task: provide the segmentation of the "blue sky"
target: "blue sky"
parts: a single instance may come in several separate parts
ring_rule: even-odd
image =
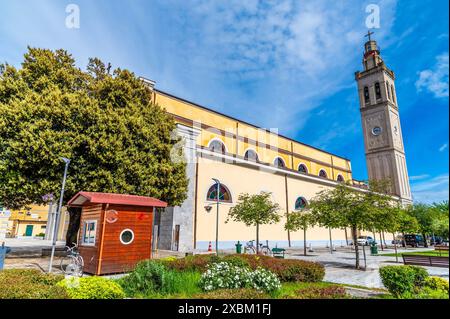
[[[100,0],[92,1],[0,0],[0,61],[19,66],[27,45],[56,49],[64,48],[73,54],[81,68],[85,66],[89,57],[98,57],[116,67],[127,68],[142,76],[155,80],[159,89],[266,128],[277,128],[280,133],[351,159],[354,179],[367,179],[364,149],[354,72],[361,69],[367,4],[380,6],[380,28],[373,30],[386,63],[397,75],[396,85],[409,173],[414,198],[418,201],[429,202],[447,199],[449,195],[448,54],[448,0],[314,1],[204,1],[198,0],[186,1]],[[80,29],[69,29],[65,27],[66,7],[71,2],[80,7]]]

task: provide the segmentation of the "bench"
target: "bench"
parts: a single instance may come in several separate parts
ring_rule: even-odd
[[[449,258],[447,257],[435,256],[412,255],[402,254],[403,262],[406,265],[430,266],[433,267],[443,267],[448,268],[449,266]]]
[[[273,257],[278,258],[285,258],[285,249],[281,248],[274,248],[273,247],[272,252]]]
[[[434,249],[435,251],[439,251],[439,255],[441,256],[441,252],[443,251],[447,251],[448,253],[449,249],[449,246],[441,245],[435,245]]]

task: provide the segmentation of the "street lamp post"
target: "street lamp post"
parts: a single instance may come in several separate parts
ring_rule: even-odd
[[[216,203],[217,207],[216,222],[216,240],[215,244],[216,248],[216,254],[218,257],[218,243],[219,225],[219,203],[220,197],[219,199],[220,187],[220,181],[217,179],[213,178],[212,180],[217,184],[217,190]]]
[[[65,166],[62,184],[61,193],[60,195],[58,208],[55,219],[55,222],[53,226],[53,235],[52,248],[48,272],[50,273],[51,272],[54,255],[56,245],[58,228],[59,228],[59,224],[62,207],[63,198],[66,179],[68,167],[70,160],[66,158],[62,157],[60,158],[65,162]]]

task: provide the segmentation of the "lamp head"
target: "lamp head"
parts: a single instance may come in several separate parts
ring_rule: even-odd
[[[60,159],[64,161],[66,164],[70,163],[70,159],[64,157],[60,157]]]
[[[203,207],[206,209],[205,210],[209,213],[211,211],[212,207],[213,206],[207,205]]]

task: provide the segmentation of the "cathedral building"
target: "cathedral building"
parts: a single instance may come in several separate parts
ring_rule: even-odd
[[[276,224],[260,226],[260,241],[269,240],[272,246],[294,246],[303,241],[303,232],[290,233],[284,230],[285,215],[305,207],[319,191],[333,187],[340,183],[349,181],[358,189],[364,188],[365,184],[353,179],[350,159],[346,158],[312,146],[215,111],[210,108],[196,104],[157,89],[153,80],[142,79],[153,90],[153,99],[174,118],[177,124],[177,134],[183,138],[184,155],[187,160],[186,172],[189,182],[187,198],[181,206],[168,208],[163,212],[156,214],[154,224],[154,248],[182,251],[207,248],[210,241],[215,245],[217,206],[217,186],[219,181],[219,249],[234,248],[235,243],[256,239],[255,229],[233,221],[225,222],[230,208],[236,204],[239,194],[243,193],[256,194],[264,191],[272,193],[272,199],[280,205],[281,221]],[[391,178],[394,182],[394,193],[406,203],[411,199],[394,84],[394,73],[385,66],[375,41],[370,39],[366,44],[363,62],[364,70],[356,73],[359,93],[369,178]],[[308,242],[326,244],[331,236],[335,243],[345,243],[350,234],[341,229],[325,229],[317,227],[308,231]]]

